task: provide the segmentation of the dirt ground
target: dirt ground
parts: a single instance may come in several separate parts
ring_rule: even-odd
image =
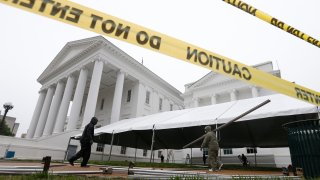
[[[235,170],[223,170],[216,172],[210,172],[206,170],[192,170],[188,169],[188,170],[193,171],[198,171],[215,174],[226,175],[282,175],[282,171],[255,171]],[[80,167],[79,163],[74,165],[75,166],[68,165],[70,164],[55,163],[51,163],[50,165],[49,172],[64,171],[99,171],[99,169],[105,166],[100,166]],[[1,162],[0,160],[0,166],[6,166],[10,167],[11,166],[39,166],[43,167],[43,164],[39,162],[11,162],[5,161]],[[119,172],[114,172],[110,175],[106,174],[95,174],[85,173],[81,175],[94,176],[104,176],[112,178],[112,177],[116,177],[126,179],[127,175],[127,171],[123,171]]]

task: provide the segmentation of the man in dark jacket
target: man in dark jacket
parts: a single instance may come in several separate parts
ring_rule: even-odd
[[[220,170],[223,164],[222,163],[218,161],[218,155],[219,145],[216,137],[214,133],[214,132],[211,131],[211,127],[210,126],[206,126],[205,129],[205,133],[206,133],[205,137],[201,146],[201,150],[207,147],[208,149],[208,159],[209,171],[213,171]]]
[[[83,158],[82,162],[81,163],[81,167],[88,167],[87,164],[88,161],[90,157],[91,151],[91,145],[93,144],[94,130],[94,126],[97,124],[98,120],[96,117],[92,117],[92,118],[89,124],[86,125],[84,130],[80,139],[81,148],[80,151],[73,156],[69,159],[69,163],[73,166],[74,166],[74,161],[75,161],[81,157]]]

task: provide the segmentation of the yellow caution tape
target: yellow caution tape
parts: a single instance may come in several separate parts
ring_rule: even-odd
[[[149,29],[120,19],[112,16],[69,1],[55,0],[0,0],[0,2],[5,4],[50,18],[85,29],[130,43],[139,46],[197,65],[228,76],[234,78],[271,90],[320,106],[320,94],[317,92],[299,85],[287,81],[277,77],[254,68],[217,54],[196,46]]]
[[[307,41],[307,42],[320,48],[320,41],[312,37],[293,27],[288,25],[281,21],[263,12],[244,2],[239,0],[223,0],[223,1],[236,7],[254,16],[283,30],[284,31],[289,33],[303,40]]]

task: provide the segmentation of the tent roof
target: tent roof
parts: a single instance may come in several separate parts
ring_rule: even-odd
[[[277,142],[277,136],[283,136],[283,132],[282,124],[290,121],[297,120],[296,118],[286,118],[294,115],[309,114],[313,114],[317,113],[317,107],[311,104],[301,101],[279,94],[259,97],[201,107],[185,109],[181,110],[164,112],[146,116],[129,119],[121,120],[115,123],[99,128],[95,129],[95,136],[100,137],[95,140],[101,139],[105,143],[109,144],[111,140],[111,133],[118,134],[118,145],[125,145],[131,147],[149,147],[151,138],[153,126],[156,130],[156,135],[159,143],[157,148],[180,148],[203,134],[203,126],[216,124],[221,125],[226,123],[238,116],[268,99],[272,101],[271,102],[243,117],[226,128],[221,130],[221,146],[226,147],[232,147],[257,146],[261,147],[282,146],[286,146],[286,137]],[[272,131],[277,132],[273,135],[275,139],[259,140]],[[142,146],[132,143],[138,141],[145,141]],[[183,133],[179,140],[178,135],[182,129]],[[265,134],[260,134],[261,131],[254,126],[261,128]],[[268,129],[259,126],[262,125],[273,129]],[[238,139],[234,136],[241,137],[244,139]],[[130,140],[131,137],[136,139]],[[194,145],[199,147],[199,144]],[[76,136],[82,136],[80,134]],[[180,143],[174,142],[179,141]],[[274,119],[276,117],[280,118]],[[121,135],[121,140],[119,140]]]

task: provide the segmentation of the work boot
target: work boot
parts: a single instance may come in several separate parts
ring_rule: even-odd
[[[68,160],[69,164],[72,166],[74,166],[74,162],[70,160]]]

